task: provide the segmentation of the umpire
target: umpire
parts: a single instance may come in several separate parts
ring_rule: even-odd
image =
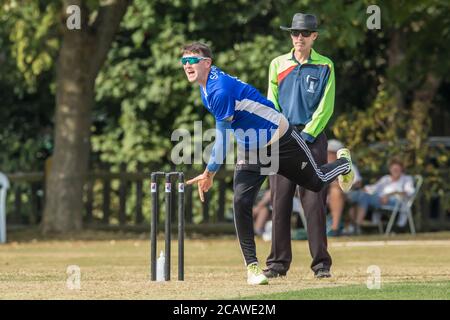
[[[302,136],[307,143],[317,164],[322,165],[327,162],[327,139],[324,130],[333,112],[335,95],[335,85],[334,66],[330,59],[317,53],[312,47],[318,36],[316,16],[309,14],[295,13],[290,27],[279,27],[283,30],[290,32],[293,48],[290,52],[273,59],[270,65],[268,97],[290,122],[300,130]],[[270,179],[271,195],[273,209],[272,216],[272,242],[271,251],[267,259],[267,268],[263,271],[267,278],[272,278],[286,275],[292,261],[291,234],[290,230],[291,226],[292,201],[296,188],[296,184],[281,175],[271,175]],[[327,187],[317,193],[300,188],[300,199],[306,216],[307,228],[310,252],[313,259],[311,267],[316,278],[331,277],[330,270],[332,260],[327,249],[326,224],[326,201]],[[303,165],[297,170],[303,170]]]

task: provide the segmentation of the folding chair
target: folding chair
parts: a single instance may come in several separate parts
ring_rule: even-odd
[[[386,228],[385,235],[389,235],[390,233],[396,218],[400,212],[406,213],[409,224],[411,234],[416,234],[415,228],[414,221],[412,213],[412,206],[423,183],[423,177],[420,175],[414,175],[415,184],[415,190],[412,196],[396,203],[395,206],[383,206],[376,211],[378,212],[383,211],[390,212],[390,218],[388,224]],[[380,232],[382,229],[381,218],[379,224]]]
[[[7,176],[0,172],[0,243],[5,243],[6,241],[6,197],[7,189],[8,189],[10,185]]]

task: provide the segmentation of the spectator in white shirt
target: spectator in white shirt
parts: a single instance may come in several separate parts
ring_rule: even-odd
[[[389,206],[395,206],[397,202],[413,195],[414,193],[414,181],[412,177],[404,174],[404,166],[401,160],[397,158],[392,158],[389,164],[389,170],[390,174],[384,176],[372,185],[365,186],[363,190],[359,191],[351,191],[348,195],[349,200],[357,204],[356,228],[358,233],[360,233],[360,227],[363,222],[369,207],[376,209],[386,205]]]

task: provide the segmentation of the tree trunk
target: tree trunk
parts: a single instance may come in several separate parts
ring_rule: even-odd
[[[65,14],[68,5],[77,4],[81,9],[81,17],[82,23],[81,30],[70,30],[65,27],[65,19],[62,28],[62,44],[59,54],[57,65],[57,83],[55,129],[54,133],[55,145],[48,179],[46,185],[46,200],[42,225],[43,233],[75,231],[82,229],[83,201],[83,188],[87,172],[90,149],[90,132],[92,107],[94,103],[94,90],[95,80],[111,44],[116,31],[129,3],[128,0],[109,1],[107,5],[100,7],[97,17],[92,25],[88,25],[89,13],[84,1],[80,0],[64,1],[63,9]]]
[[[91,112],[93,101],[93,86],[94,80],[85,63],[88,51],[85,46],[81,32],[76,32],[64,37],[58,60],[57,69],[56,116],[54,139],[55,137],[55,146],[50,173],[46,187],[47,200],[45,206],[43,231],[57,231],[80,230],[82,226],[83,200],[82,202],[84,180],[87,169],[89,149],[89,132],[91,120]]]
[[[407,133],[407,138],[410,143],[413,156],[413,164],[416,169],[424,166],[427,153],[428,153],[426,141],[431,128],[431,116],[430,118],[432,102],[440,85],[442,78],[434,73],[430,72],[425,77],[422,87],[415,91],[411,109],[411,119],[409,125],[409,129]]]
[[[404,63],[405,55],[405,42],[403,32],[400,30],[396,29],[391,31],[391,36],[388,48],[388,70],[387,74],[388,78],[388,89],[393,99],[393,103],[389,105],[391,111],[390,123],[395,129],[396,136],[400,137],[405,134],[404,125],[407,119],[405,119],[405,97],[402,89],[401,88],[402,84],[401,73],[399,73],[398,68]]]

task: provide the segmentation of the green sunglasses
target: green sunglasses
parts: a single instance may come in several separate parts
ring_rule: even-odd
[[[185,65],[189,62],[190,65],[196,64],[203,60],[210,59],[205,57],[199,57],[193,56],[191,57],[182,57],[181,60],[182,65]]]

